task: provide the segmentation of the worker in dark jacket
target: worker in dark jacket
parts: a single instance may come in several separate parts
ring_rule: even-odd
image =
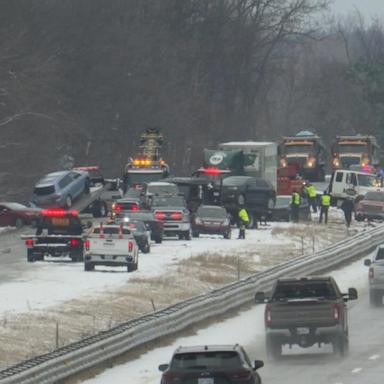
[[[352,218],[352,213],[354,210],[354,201],[352,197],[350,196],[346,198],[341,205],[341,209],[343,210],[346,223],[346,226],[349,228],[351,224]]]
[[[299,221],[299,210],[301,203],[301,195],[297,189],[293,190],[291,201],[291,218],[293,222],[298,223]]]
[[[328,212],[331,202],[331,197],[326,190],[325,190],[322,196],[321,197],[321,203],[320,212],[319,223],[322,223],[323,217],[324,215],[324,221],[326,225],[328,221]]]
[[[249,216],[245,208],[242,206],[239,211],[238,215],[239,219],[239,234],[238,239],[245,239],[245,229],[246,227],[249,223]]]

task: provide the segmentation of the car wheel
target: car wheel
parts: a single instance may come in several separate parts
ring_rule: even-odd
[[[22,219],[18,217],[19,218],[16,218],[15,222],[15,226],[16,228],[20,228],[23,227],[24,223],[23,219]]]
[[[162,242],[162,237],[158,236],[160,237],[157,237],[154,239],[156,244],[161,244]]]
[[[94,267],[95,268],[93,264],[91,263],[85,263],[84,266],[84,271],[94,271]]]
[[[143,249],[143,253],[150,253],[150,245],[148,241],[147,241]]]
[[[185,232],[184,235],[184,239],[188,241],[190,241],[192,239],[191,232],[190,230],[189,230]]]
[[[238,197],[237,201],[240,206],[245,204],[245,196],[242,194],[241,193]]]
[[[34,262],[35,260],[35,258],[32,250],[28,250],[27,253],[27,261],[30,262]]]
[[[199,232],[197,231],[193,231],[192,233],[192,237],[197,238],[199,237]]]
[[[381,293],[381,292],[374,291],[370,291],[369,296],[370,305],[374,307],[376,307],[381,306],[383,301],[383,297]]]
[[[347,338],[345,335],[342,335],[335,337],[333,341],[332,342],[333,353],[336,355],[343,356],[347,354],[348,350],[348,343]]]
[[[70,207],[71,209],[72,203],[72,197],[69,195],[68,195],[65,200],[65,208],[69,209]]]
[[[224,233],[224,238],[227,239],[231,239],[231,230],[227,231],[229,232]]]

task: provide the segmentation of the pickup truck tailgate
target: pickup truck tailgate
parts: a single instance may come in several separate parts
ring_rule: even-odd
[[[300,299],[302,300],[296,300],[281,302],[275,302],[269,307],[270,315],[270,328],[284,328],[308,326],[325,327],[335,325],[336,321],[334,315],[335,308],[333,303],[326,300],[316,300],[310,299],[306,300]]]
[[[129,253],[129,239],[106,238],[102,238],[96,237],[98,238],[89,237],[89,251],[91,254],[112,255],[125,255]]]

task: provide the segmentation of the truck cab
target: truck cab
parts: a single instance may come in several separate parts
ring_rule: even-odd
[[[380,191],[384,191],[383,184],[383,178],[375,174],[346,170],[337,170],[332,173],[328,191],[331,195],[333,204],[335,205],[350,196],[354,197],[356,203],[364,197],[367,192]]]

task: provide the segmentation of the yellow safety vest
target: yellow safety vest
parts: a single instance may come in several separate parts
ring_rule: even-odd
[[[249,222],[249,217],[247,212],[244,208],[239,211],[239,217],[242,221],[247,222]]]
[[[299,193],[298,192],[294,192],[292,195],[292,199],[291,203],[294,205],[300,205],[301,201],[301,197]]]
[[[322,206],[326,206],[329,207],[331,202],[331,196],[329,195],[322,195],[321,198],[321,202]]]
[[[316,188],[312,185],[308,187],[307,186],[307,191],[308,197],[313,198],[315,198],[317,196],[317,192]]]

